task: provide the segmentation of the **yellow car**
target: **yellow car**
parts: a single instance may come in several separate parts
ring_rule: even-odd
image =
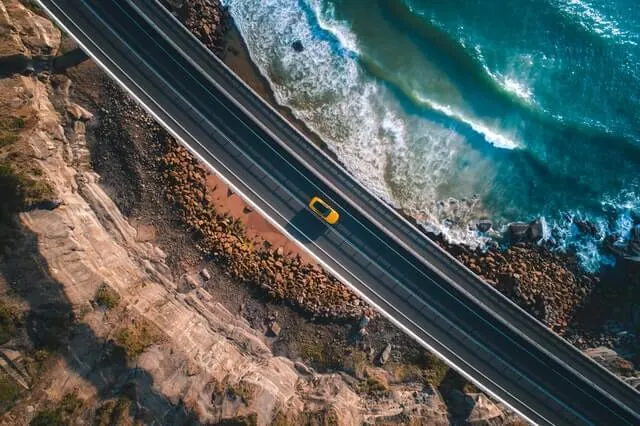
[[[329,206],[325,201],[315,195],[310,201],[308,205],[311,210],[317,215],[330,225],[334,225],[338,221],[339,217],[339,213]]]

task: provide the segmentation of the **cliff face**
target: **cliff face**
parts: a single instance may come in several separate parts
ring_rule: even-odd
[[[318,374],[301,364],[272,354],[262,333],[252,329],[244,319],[232,314],[217,301],[215,296],[202,288],[195,273],[190,277],[191,289],[180,289],[163,251],[142,239],[99,185],[100,178],[90,167],[85,128],[95,120],[92,113],[68,99],[74,85],[66,76],[40,77],[15,76],[0,81],[2,112],[16,111],[29,122],[17,131],[18,138],[0,151],[3,162],[20,158],[29,168],[30,178],[51,189],[42,193],[44,199],[18,215],[22,227],[3,256],[2,283],[14,289],[30,319],[37,312],[41,321],[32,327],[36,330],[46,318],[64,318],[60,342],[53,342],[50,368],[37,375],[22,371],[20,356],[10,369],[24,377],[25,393],[1,420],[7,424],[26,424],[35,416],[57,415],[85,421],[134,417],[145,422],[180,423],[192,417],[203,423],[238,417],[248,424],[299,424],[315,419],[349,426],[382,418],[422,419],[430,424],[448,424],[448,412],[437,390],[398,384],[391,389],[392,396],[383,401],[365,400],[338,374]],[[40,51],[57,52],[61,34],[49,21],[32,13],[16,1],[0,3],[3,54]],[[29,282],[10,268],[22,263],[40,275]],[[16,337],[8,343],[26,359],[29,345]],[[38,334],[27,331],[30,338]]]

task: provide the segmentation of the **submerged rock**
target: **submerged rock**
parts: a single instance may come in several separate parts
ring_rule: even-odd
[[[292,47],[295,52],[302,52],[304,49],[304,47],[301,41],[299,40],[297,40],[292,43]]]
[[[581,234],[590,235],[596,237],[599,235],[599,231],[596,225],[589,221],[585,221],[574,219],[573,223],[575,224]]]

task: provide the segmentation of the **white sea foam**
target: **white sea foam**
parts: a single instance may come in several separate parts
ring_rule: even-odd
[[[466,124],[472,128],[477,133],[481,134],[485,140],[497,148],[512,150],[517,148],[520,146],[513,137],[505,135],[493,129],[488,125],[479,120],[469,117],[447,105],[441,105],[429,99],[425,99],[418,94],[414,94],[415,98],[419,99],[421,103],[427,105],[434,110],[438,111],[453,119]]]
[[[476,55],[476,59],[480,61],[486,73],[499,85],[506,91],[514,95],[523,101],[530,105],[535,105],[535,100],[533,92],[530,86],[524,82],[524,76],[532,69],[534,62],[531,54],[527,54],[515,55],[510,61],[511,64],[510,69],[503,73],[491,70],[487,64],[480,45],[476,44],[473,49]],[[461,38],[460,43],[464,45]]]
[[[227,0],[232,15],[246,41],[252,59],[265,77],[269,80],[278,103],[289,106],[296,117],[302,120],[314,131],[320,135],[351,172],[377,195],[390,202],[395,202],[385,180],[386,161],[392,145],[402,143],[405,137],[402,123],[393,110],[384,104],[384,90],[373,81],[364,78],[356,60],[350,54],[338,55],[327,40],[310,27],[309,22],[297,3],[284,0],[248,1]],[[344,25],[330,19],[331,11],[320,12],[317,1],[311,10],[322,15],[315,17],[323,28],[331,28],[332,34],[341,34],[338,39],[345,43],[347,50],[352,50],[355,44],[350,44],[355,38]],[[291,43],[300,39],[305,49],[301,52],[295,52],[291,47]]]
[[[357,37],[348,28],[348,24],[337,19],[335,15],[335,7],[332,3],[328,5],[323,10],[323,2],[320,0],[307,0],[310,7],[313,11],[318,20],[319,26],[324,30],[332,34],[340,43],[343,48],[357,54],[359,53]]]
[[[511,77],[506,76],[501,83],[501,86],[506,90],[514,94],[521,99],[531,104],[533,97],[533,93],[531,89],[521,82]]]

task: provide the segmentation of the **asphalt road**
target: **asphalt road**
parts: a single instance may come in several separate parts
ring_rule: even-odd
[[[155,0],[39,0],[40,4],[81,44],[86,51],[158,119],[167,129],[227,181],[236,191],[318,259],[324,266],[366,298],[407,333],[440,356],[473,381],[535,423],[546,424],[640,425],[640,395],[533,319],[420,234],[417,230],[355,182],[352,178],[275,113],[181,27]],[[341,218],[337,226],[327,227],[304,207],[312,195],[319,195],[339,211]]]

